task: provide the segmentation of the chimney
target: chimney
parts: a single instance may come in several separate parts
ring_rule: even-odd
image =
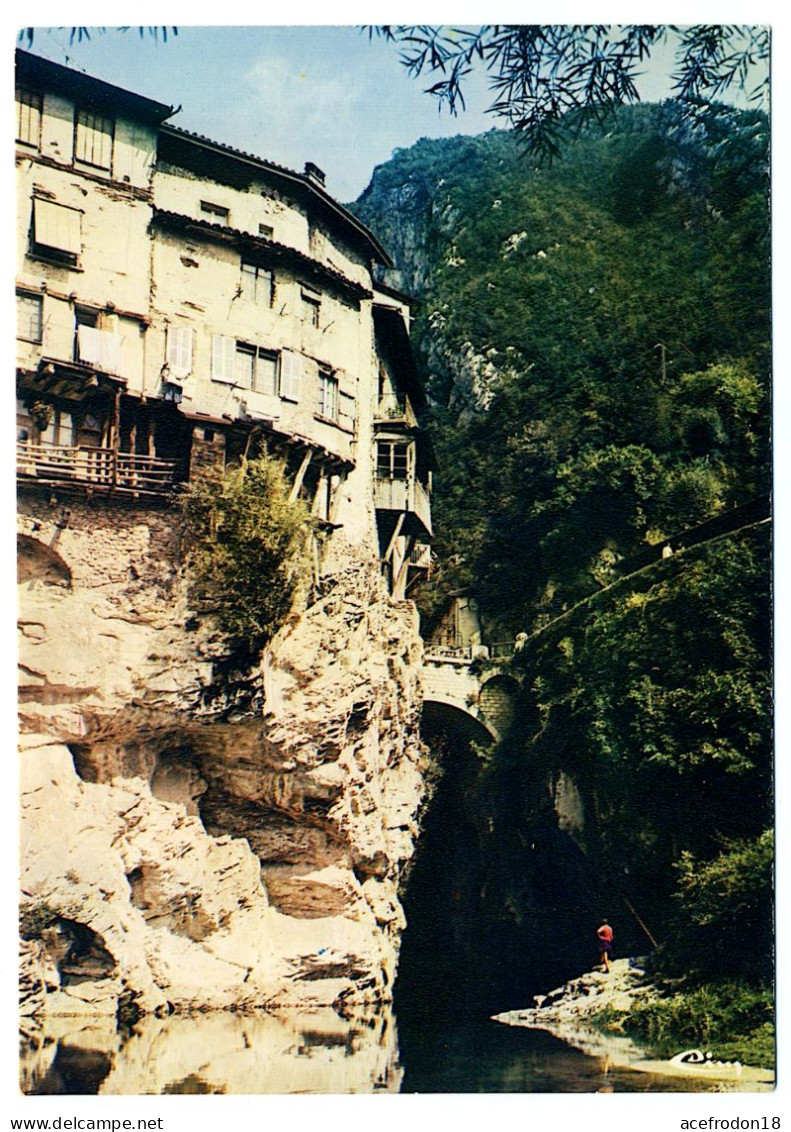
[[[304,175],[312,182],[322,187],[325,187],[325,174],[323,170],[314,163],[307,161],[304,167]]]

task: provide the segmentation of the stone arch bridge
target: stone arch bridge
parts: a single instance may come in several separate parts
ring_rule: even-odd
[[[480,742],[488,742],[500,739],[512,722],[516,708],[519,683],[505,663],[515,649],[503,646],[494,651],[481,645],[464,648],[440,648],[428,644],[425,651],[422,675],[424,699],[423,718],[428,727],[451,724],[455,729]],[[481,661],[490,662],[482,666]]]

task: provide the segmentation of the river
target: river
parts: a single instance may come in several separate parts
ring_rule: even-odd
[[[480,1019],[440,1024],[397,1022],[391,1008],[385,1007],[344,1020],[331,1010],[250,1015],[221,1013],[141,1019],[127,1032],[117,1030],[114,1018],[60,1018],[47,1020],[45,1028],[29,1032],[23,1042],[21,1066],[23,1092],[33,1095],[254,1094],[488,1093],[711,1092],[711,1081],[677,1080],[612,1066],[606,1057],[589,1057],[546,1033]]]

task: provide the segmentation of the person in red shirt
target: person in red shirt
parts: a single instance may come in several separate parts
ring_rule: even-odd
[[[610,960],[613,955],[613,930],[606,919],[604,919],[597,930],[597,935],[601,956],[601,961],[603,969],[607,974],[610,970]]]

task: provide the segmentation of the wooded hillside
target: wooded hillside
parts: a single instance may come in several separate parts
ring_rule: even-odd
[[[427,633],[453,590],[470,589],[479,599],[488,641],[529,635],[522,659],[526,701],[507,757],[481,775],[510,774],[525,761],[597,781],[596,852],[660,924],[666,964],[714,976],[767,977],[771,969],[771,851],[764,831],[771,823],[770,541],[768,534],[770,371],[768,124],[763,114],[719,107],[692,127],[668,104],[622,109],[609,133],[588,128],[550,168],[534,168],[520,154],[516,136],[497,130],[480,137],[420,142],[381,167],[354,208],[394,252],[402,284],[420,298],[414,331],[431,402],[430,426],[438,462],[434,502],[436,570],[419,599]],[[758,942],[747,956],[727,944],[741,922]],[[517,887],[500,895],[519,907]]]

